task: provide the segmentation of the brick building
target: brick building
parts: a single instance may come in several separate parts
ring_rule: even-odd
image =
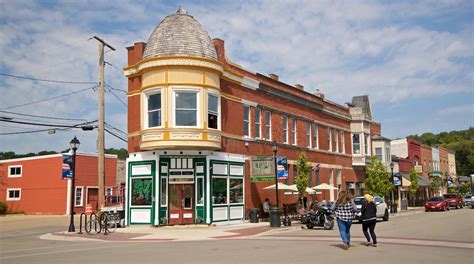
[[[50,155],[6,160],[0,160],[0,200],[5,201],[10,211],[22,211],[27,214],[69,214],[70,206],[70,194],[72,186],[70,179],[66,179],[62,177],[63,162],[63,154],[54,154]],[[83,212],[89,202],[95,210],[97,208],[98,184],[98,161],[97,155],[78,153],[76,157],[76,171],[75,212]],[[120,190],[120,184],[117,184],[117,155],[106,155],[105,162],[105,185],[108,195],[116,195]]]
[[[211,40],[207,33],[195,19],[180,8],[177,12],[166,17],[150,36],[147,43],[139,42],[128,48],[128,66],[123,70],[128,79],[128,147],[130,155],[127,161],[127,224],[143,224],[228,223],[246,218],[248,209],[261,206],[266,197],[275,205],[275,191],[263,189],[273,183],[272,145],[278,146],[277,156],[287,156],[289,176],[279,181],[294,185],[296,172],[296,161],[301,153],[305,154],[312,168],[308,185],[313,186],[325,182],[340,190],[346,190],[357,195],[363,192],[365,176],[364,169],[370,159],[372,134],[381,135],[381,126],[372,120],[368,96],[354,97],[350,106],[343,106],[327,100],[322,93],[311,94],[301,84],[291,85],[281,82],[276,74],[265,75],[248,70],[230,61],[226,55],[224,41],[219,39]],[[290,191],[280,190],[280,204],[296,203],[297,196]],[[313,198],[334,200],[338,192],[325,190]]]

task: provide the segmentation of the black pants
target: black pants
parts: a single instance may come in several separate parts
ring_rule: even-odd
[[[373,244],[377,244],[377,241],[375,232],[376,220],[371,221],[363,222],[362,226],[363,232],[368,242],[370,242],[372,237],[372,240]],[[370,237],[369,234],[368,229],[370,232]]]

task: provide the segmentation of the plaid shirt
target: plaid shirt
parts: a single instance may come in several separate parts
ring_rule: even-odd
[[[335,213],[337,218],[343,221],[347,221],[346,222],[350,221],[354,218],[355,214],[355,209],[356,207],[354,203],[352,202],[344,204],[334,204],[333,207],[333,211],[335,208]]]

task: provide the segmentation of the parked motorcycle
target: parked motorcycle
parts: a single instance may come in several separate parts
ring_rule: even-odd
[[[331,230],[334,226],[334,217],[331,212],[330,210],[331,204],[328,202],[322,202],[317,205],[317,209],[315,210],[311,210],[305,214],[301,216],[301,223],[305,225],[308,229],[312,229],[316,226],[320,226],[324,228],[326,230]]]

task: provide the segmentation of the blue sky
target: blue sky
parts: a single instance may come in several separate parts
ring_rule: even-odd
[[[279,74],[281,81],[291,84],[301,83],[308,92],[322,91],[329,100],[342,104],[354,96],[368,94],[371,100],[374,120],[381,122],[383,135],[389,138],[398,138],[411,134],[465,129],[474,125],[474,9],[472,1],[135,1],[14,1],[0,0],[0,72],[46,79],[95,82],[97,78],[97,43],[89,38],[97,34],[115,47],[116,51],[106,53],[105,60],[114,66],[106,66],[106,83],[114,89],[106,92],[106,122],[119,130],[126,131],[127,109],[116,97],[125,102],[126,79],[120,69],[126,66],[126,47],[138,41],[147,41],[149,35],[165,16],[176,11],[180,4],[203,25],[212,38],[224,39],[229,59],[254,72]],[[57,99],[19,107],[11,107],[85,89],[87,85],[62,84],[24,80],[0,76],[0,111],[66,118],[97,120],[97,91],[90,89]],[[82,143],[80,150],[94,153],[96,146],[96,131],[65,130],[50,134],[45,132],[19,135],[0,135],[0,152],[9,150],[21,153],[49,150],[59,151],[68,148],[68,143],[76,134]],[[0,122],[0,133],[35,130],[40,127]],[[106,147],[127,147],[123,141],[106,134]],[[10,117],[27,122],[37,122],[37,118],[0,112],[0,117]],[[72,123],[81,121],[47,119],[48,122]],[[108,127],[118,135],[122,132]]]

